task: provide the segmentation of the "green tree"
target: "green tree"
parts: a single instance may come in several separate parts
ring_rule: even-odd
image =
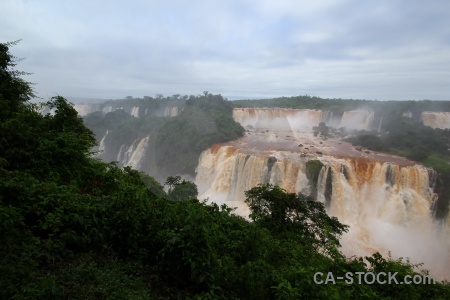
[[[169,176],[166,181],[165,185],[169,186],[168,194],[169,198],[175,201],[194,199],[198,196],[198,190],[196,184],[191,181],[186,180],[182,180],[180,176]]]
[[[179,176],[169,176],[166,180],[165,184],[164,185],[169,187],[169,190],[173,189],[176,185],[180,184],[181,180],[181,177]]]
[[[324,205],[321,202],[315,201],[311,198],[301,194],[288,193],[280,187],[269,184],[261,184],[245,192],[246,198],[245,202],[249,207],[251,211],[251,219],[269,229],[281,232],[286,232],[291,231],[300,236],[300,238],[311,243],[314,247],[325,250],[328,254],[338,254],[337,247],[340,246],[339,237],[348,230],[348,226],[340,223],[336,217],[331,217],[326,213]]]
[[[313,128],[313,132],[316,137],[319,133],[320,134],[324,136],[329,136],[329,128],[324,122],[320,122],[318,126],[314,126]]]
[[[9,53],[9,47],[16,45],[19,41],[14,42],[4,43],[0,43],[0,123],[4,122],[9,117],[28,101],[35,96],[35,95],[30,83],[24,80],[19,76],[30,74],[12,69],[16,66],[16,63],[21,60]]]
[[[58,96],[39,107],[28,102],[34,95],[31,84],[18,77],[28,73],[12,70],[18,60],[9,53],[9,47],[17,43],[0,43],[0,132],[0,155],[6,162],[6,167],[10,170],[27,170],[36,175],[45,177],[52,176],[57,176],[62,180],[69,180],[70,173],[79,179],[81,178],[81,170],[87,166],[91,149],[96,143],[93,133],[84,126],[82,119],[78,117],[76,110],[62,97]],[[45,116],[41,116],[41,111],[49,111]]]

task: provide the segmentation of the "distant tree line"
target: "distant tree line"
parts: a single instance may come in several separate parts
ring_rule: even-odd
[[[433,101],[429,100],[415,101],[383,101],[352,99],[343,99],[339,98],[329,99],[306,95],[302,96],[284,97],[256,100],[237,100],[232,102],[234,107],[283,107],[290,108],[313,109],[321,109],[340,113],[351,110],[360,109],[364,109],[387,115],[395,114],[396,115],[406,112],[411,112],[414,120],[418,121],[423,111],[441,111],[450,112],[450,101]]]

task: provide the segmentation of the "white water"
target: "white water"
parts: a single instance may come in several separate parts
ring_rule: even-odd
[[[99,110],[100,109],[100,105],[98,104],[89,104],[75,103],[74,105],[74,109],[77,110],[77,111],[80,116],[84,116],[88,114]]]
[[[167,107],[165,108],[163,116],[166,117],[173,117],[178,116],[179,112],[178,106],[174,106],[172,107]]]
[[[146,138],[139,139],[134,142],[126,149],[126,145],[122,145],[117,156],[117,160],[121,165],[125,166],[129,166],[137,170],[141,170],[142,165],[146,155],[146,150],[148,146],[149,137],[144,137]]]
[[[107,130],[105,134],[101,140],[99,144],[99,151],[104,151],[105,149],[105,140],[109,133],[109,130]]]
[[[233,113],[234,119],[244,127],[250,126],[254,128],[270,128],[273,130],[299,130],[310,129],[314,126],[316,126],[321,122],[325,122],[328,126],[339,127],[344,127],[350,130],[356,129],[361,130],[371,130],[373,126],[374,116],[374,112],[363,110],[356,110],[344,112],[341,118],[335,117],[332,112],[319,110],[305,109],[271,108],[234,108]]]
[[[372,124],[374,119],[374,112],[362,110],[355,110],[351,111],[345,111],[338,127],[344,127],[348,129],[366,130],[370,130],[372,128]]]
[[[131,115],[135,117],[139,117],[139,107],[132,107],[130,112],[130,116]]]
[[[255,129],[239,140],[222,145],[216,145],[202,153],[197,170],[196,182],[202,197],[237,208],[236,212],[241,215],[248,216],[249,211],[244,202],[245,196],[244,192],[260,183],[271,183],[280,186],[290,192],[309,194],[317,187],[317,200],[326,203],[329,214],[337,216],[341,222],[350,225],[350,231],[342,237],[343,251],[346,255],[370,255],[378,250],[386,256],[389,250],[394,258],[409,257],[413,263],[424,262],[424,268],[431,270],[431,274],[439,279],[450,278],[450,239],[448,229],[437,226],[432,218],[431,207],[437,196],[433,192],[433,179],[430,175],[433,171],[402,158],[365,151],[357,151],[349,145],[338,141],[314,139],[309,132],[292,130],[296,121],[289,113],[282,110],[271,112],[266,109],[239,110],[233,116],[245,126],[250,124],[255,128],[265,128],[273,126],[269,131]],[[324,164],[317,183],[310,182],[306,175],[306,161],[317,158]],[[325,118],[318,111],[292,113],[298,117],[302,116],[302,120],[296,120],[307,128]],[[353,119],[354,124],[358,124],[367,128],[373,120],[373,114],[359,114],[360,117]],[[281,118],[287,119],[291,130],[287,132],[280,131],[286,127]],[[351,113],[342,120],[349,122],[355,114]],[[307,118],[301,114],[311,114]]]
[[[149,110],[147,107],[142,115],[141,111],[141,107],[137,106],[129,107],[117,107],[113,105],[109,105],[103,106],[103,108],[101,104],[84,104],[78,103],[73,105],[76,111],[77,109],[78,114],[82,117],[92,112],[101,111],[106,114],[120,109],[135,117],[143,116],[151,115],[167,117],[174,117],[179,115],[180,111],[179,106],[170,106],[164,107],[160,109]]]
[[[233,118],[244,127],[251,126],[254,128],[270,128],[280,130],[287,130],[291,129],[294,130],[309,129],[323,121],[327,121],[328,113],[319,110],[299,109],[286,109],[280,108],[276,109],[254,108],[244,108],[240,109],[233,109]]]
[[[439,128],[441,129],[450,128],[450,112],[423,112],[421,115],[421,119],[424,125],[429,126],[433,128]]]
[[[306,109],[268,108],[235,108],[233,112],[234,119],[244,127],[251,126],[254,128],[269,128],[277,130],[286,130],[290,129],[295,130],[309,129],[313,126],[317,126],[321,122],[325,122],[328,126],[332,126],[337,128],[344,127],[349,130],[366,130],[377,129],[381,131],[382,117],[378,126],[374,123],[374,111],[360,110],[345,111],[341,118],[334,117],[332,112],[326,111]],[[422,112],[421,119],[424,125],[434,128],[450,128],[450,112]],[[412,112],[404,112],[402,116],[412,118]]]

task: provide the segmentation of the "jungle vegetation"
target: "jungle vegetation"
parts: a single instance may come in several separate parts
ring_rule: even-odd
[[[100,111],[89,114],[83,118],[87,127],[91,129],[99,141],[108,132],[105,142],[105,150],[100,157],[106,161],[116,161],[122,147],[128,147],[140,139],[148,137],[148,154],[146,160],[141,169],[146,170],[161,181],[174,174],[195,176],[195,170],[201,153],[213,144],[226,142],[241,137],[244,133],[244,128],[232,119],[232,103],[219,95],[214,95],[206,92],[202,95],[192,96],[162,97],[155,98],[145,97],[141,99],[129,99],[108,102],[102,106],[113,105],[117,107],[140,107],[140,111],[156,111],[168,107],[176,107],[179,112],[177,116],[171,117],[158,116],[154,114],[149,114],[138,118],[130,115],[121,108],[105,114]]]

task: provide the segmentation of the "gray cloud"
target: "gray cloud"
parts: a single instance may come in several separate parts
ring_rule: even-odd
[[[17,56],[26,58],[18,68],[34,73],[28,80],[37,84],[36,89],[41,97],[46,98],[58,94],[69,97],[120,98],[129,95],[136,96],[179,93],[198,94],[205,90],[232,98],[272,97],[305,94],[336,98],[395,99],[450,99],[450,3],[446,1],[361,1],[340,0],[330,1],[167,1],[60,1],[45,0],[41,1],[5,0],[0,15],[0,41],[23,40],[11,51]]]

